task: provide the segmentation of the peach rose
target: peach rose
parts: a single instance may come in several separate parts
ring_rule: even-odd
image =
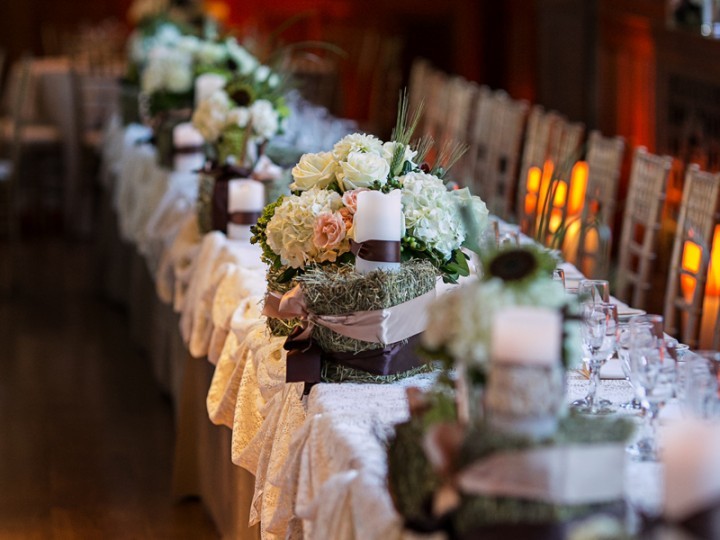
[[[314,224],[313,237],[314,244],[319,248],[325,250],[331,250],[339,246],[346,234],[346,228],[345,223],[341,214],[337,212],[332,213],[328,212],[323,212],[317,216]]]
[[[346,229],[346,234],[352,228],[354,221],[353,213],[351,209],[347,207],[343,207],[338,211],[342,218]]]
[[[345,207],[349,209],[352,214],[356,213],[357,207],[357,197],[358,193],[369,190],[366,188],[359,188],[354,190],[346,191],[342,196],[342,201]]]

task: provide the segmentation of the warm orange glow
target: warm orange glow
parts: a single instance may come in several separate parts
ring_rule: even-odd
[[[568,216],[578,215],[582,210],[586,192],[589,168],[587,162],[583,161],[579,161],[574,166],[572,170],[568,206]]]
[[[226,23],[230,17],[231,13],[231,9],[227,1],[219,0],[206,0],[204,3],[203,10],[214,19],[221,23]]]
[[[558,209],[554,209],[551,215],[549,225],[549,231],[551,234],[555,233],[562,224],[563,220],[562,212]]]
[[[553,201],[553,206],[556,208],[561,208],[565,206],[567,195],[568,188],[566,182],[562,180],[557,180],[555,188],[555,193]]]
[[[691,241],[686,241],[684,245],[682,259],[681,268],[689,272],[695,273],[699,270],[702,256],[702,250],[698,245]],[[681,289],[684,295],[687,300],[691,299],[694,293],[696,282],[694,277],[686,275],[681,275]]]
[[[550,160],[546,160],[544,164],[541,181],[538,192],[538,214],[542,215],[545,211],[545,207],[549,189],[550,190],[554,168],[554,164]]]
[[[525,199],[525,211],[526,215],[532,215],[537,207],[537,195],[532,194],[528,193]]]
[[[537,167],[531,167],[528,172],[527,184],[527,191],[530,193],[536,193],[539,191],[541,176],[541,170]]]
[[[711,254],[712,253],[709,267],[707,284],[706,289],[706,295],[720,296],[720,225],[716,225],[714,232]]]

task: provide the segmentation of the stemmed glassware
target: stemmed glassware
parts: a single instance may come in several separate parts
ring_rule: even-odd
[[[606,280],[589,280],[581,280],[578,285],[578,299],[584,304],[592,304],[600,302],[608,303],[610,298],[609,291],[609,282]]]
[[[658,461],[657,429],[657,418],[662,407],[673,397],[676,372],[675,361],[666,355],[663,328],[663,318],[658,315],[642,315],[630,320],[630,358],[631,376],[645,412],[647,434],[627,449],[641,461]]]
[[[604,302],[588,303],[583,306],[582,337],[583,343],[589,354],[589,369],[590,373],[588,391],[585,397],[572,403],[573,409],[586,414],[608,414],[614,412],[611,402],[607,400],[597,398],[597,390],[600,383],[600,369],[615,352],[617,346],[618,326],[617,309],[616,305]]]

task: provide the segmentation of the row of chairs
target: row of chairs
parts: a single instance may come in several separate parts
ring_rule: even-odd
[[[517,222],[522,231],[549,245],[559,238],[565,240],[564,254],[588,276],[605,278],[610,275],[610,258],[616,212],[623,211],[613,294],[637,308],[647,308],[657,273],[659,236],[665,205],[665,196],[674,166],[673,157],[653,155],[641,146],[632,155],[627,195],[621,207],[617,202],[625,149],[624,139],[617,137],[605,137],[593,130],[584,142],[585,128],[584,124],[568,122],[562,115],[509,97],[504,91],[497,91],[442,73],[423,60],[416,60],[412,66],[410,84],[410,101],[413,108],[424,102],[425,114],[420,130],[443,145],[452,141],[467,144],[468,150],[463,162],[456,166],[454,180],[471,187],[485,200],[491,212],[504,219]],[[720,175],[701,171],[696,164],[686,167],[684,186],[665,288],[664,312],[668,330],[693,347],[698,346],[713,235],[717,224],[720,192]],[[573,168],[582,157],[586,160],[587,172],[581,208],[573,210],[569,202],[573,186],[569,184]],[[720,319],[718,315],[711,346],[720,349]],[[571,231],[575,231],[574,241],[568,242]],[[689,264],[688,253],[697,253]]]

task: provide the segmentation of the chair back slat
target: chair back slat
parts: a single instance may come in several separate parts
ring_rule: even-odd
[[[720,173],[702,172],[697,164],[688,166],[685,177],[681,206],[675,234],[665,299],[665,330],[668,334],[675,335],[683,342],[695,349],[699,344],[701,318],[714,229],[717,221],[718,198],[720,194]],[[698,256],[684,264],[686,250]]]
[[[608,240],[612,239],[611,233],[615,215],[617,190],[622,164],[625,144],[622,137],[606,138],[597,131],[592,131],[589,137],[587,155],[588,175],[584,201],[581,213],[576,258],[576,264],[588,278],[606,278],[609,272],[609,256],[611,245],[601,245],[599,229],[602,228],[610,233]],[[594,246],[589,245],[593,236],[597,239]]]
[[[633,160],[628,195],[623,220],[617,283],[615,295],[619,298],[637,308],[644,308],[647,293],[651,286],[650,279],[651,266],[656,257],[656,239],[662,211],[667,183],[673,160],[668,156],[658,156],[651,154],[644,148],[638,147],[635,152]]]
[[[493,97],[494,107],[490,131],[493,135],[490,142],[484,181],[484,199],[491,212],[505,220],[510,220],[513,216],[513,205],[515,197],[517,174],[523,135],[529,106],[525,101],[513,100],[503,92],[496,92]]]

